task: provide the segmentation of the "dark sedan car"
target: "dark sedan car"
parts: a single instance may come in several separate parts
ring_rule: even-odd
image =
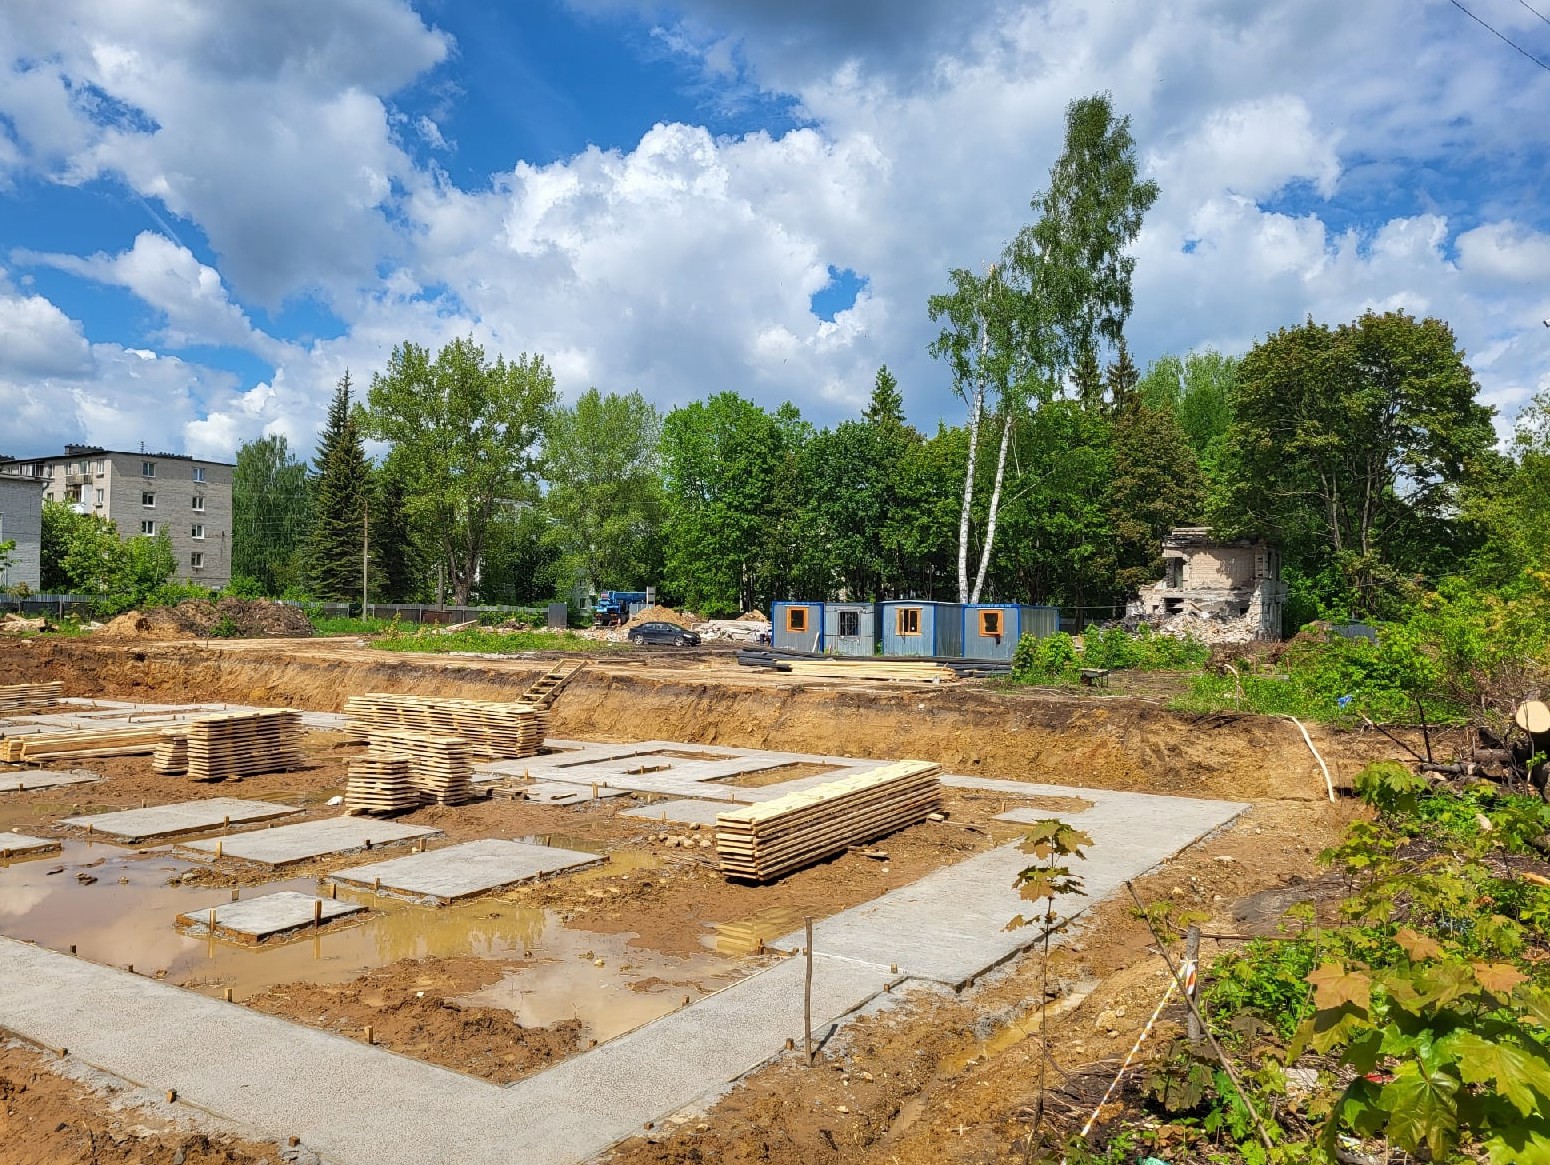
[[[700,636],[693,631],[665,622],[649,622],[630,629],[627,635],[628,640],[633,643],[644,644],[669,644],[677,646],[698,646],[701,642]]]

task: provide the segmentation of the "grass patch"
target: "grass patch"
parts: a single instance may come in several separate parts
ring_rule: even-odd
[[[535,630],[527,631],[499,632],[475,628],[448,634],[427,628],[409,632],[400,629],[374,641],[372,646],[382,650],[439,654],[465,652],[485,654],[518,654],[534,652],[588,652],[629,650],[627,645],[589,639],[570,631]]]

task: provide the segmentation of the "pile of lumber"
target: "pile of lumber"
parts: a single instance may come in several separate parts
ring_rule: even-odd
[[[181,728],[161,730],[160,738],[153,753],[153,772],[164,775],[178,775],[188,772],[188,740],[186,732]]]
[[[462,805],[472,800],[472,749],[469,742],[460,736],[412,731],[406,729],[372,728],[368,736],[368,758],[380,761],[400,759],[407,763],[408,780],[422,802],[446,805]]]
[[[737,654],[740,665],[784,672],[800,671],[796,665],[813,662],[827,665],[836,664],[849,669],[881,666],[892,671],[880,678],[903,679],[914,678],[896,669],[908,665],[925,665],[952,673],[946,676],[937,671],[921,673],[926,682],[936,682],[945,678],[982,678],[1010,674],[1011,660],[994,660],[962,657],[888,656],[879,658],[844,657],[766,646],[741,648]],[[854,675],[852,670],[833,672],[823,671],[806,673],[825,675]]]
[[[374,693],[349,698],[344,709],[355,729],[368,736],[379,729],[402,729],[418,733],[461,737],[474,755],[494,760],[535,756],[543,744],[548,724],[548,710],[529,704]]]
[[[20,684],[0,686],[0,714],[6,714],[36,710],[56,703],[62,695],[62,681],[50,681],[42,683]]]
[[[12,763],[79,759],[152,754],[160,741],[161,726],[114,728],[104,730],[30,735],[0,739],[0,761]]]
[[[353,760],[349,765],[344,804],[346,813],[387,815],[417,808],[422,802],[421,791],[411,782],[410,763],[406,757],[368,757]]]
[[[174,730],[186,738],[186,772],[191,779],[205,781],[240,779],[245,776],[298,769],[304,764],[301,748],[301,718],[299,713],[288,709],[264,709],[253,712],[223,713],[194,719]],[[169,767],[160,771],[177,772]]]
[[[939,765],[922,761],[903,761],[718,815],[715,842],[721,870],[725,876],[765,882],[921,821],[940,807]]]

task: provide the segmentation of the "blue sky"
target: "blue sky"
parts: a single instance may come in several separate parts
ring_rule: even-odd
[[[664,408],[731,387],[770,407],[789,398],[820,424],[857,411],[881,362],[895,370],[917,424],[961,416],[945,370],[929,360],[925,303],[953,266],[984,267],[1023,222],[1058,150],[1065,102],[1102,89],[1132,118],[1144,165],[1163,191],[1137,244],[1136,309],[1127,333],[1140,361],[1202,345],[1238,352],[1279,325],[1397,307],[1450,320],[1503,423],[1530,394],[1550,387],[1550,212],[1541,195],[1550,164],[1550,76],[1445,0],[1205,0],[1086,2],[735,0],[420,0],[261,0],[223,11],[197,0],[60,0],[50,5],[0,4],[0,452],[28,454],[76,440],[229,457],[242,441],[277,431],[308,453],[333,384],[347,368],[363,384],[402,339],[432,345],[471,333],[491,351],[543,353],[565,392],[639,390]],[[1466,0],[1471,12],[1550,63],[1550,9],[1509,0]]]

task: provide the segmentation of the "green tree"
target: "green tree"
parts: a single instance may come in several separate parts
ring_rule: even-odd
[[[371,476],[371,509],[370,552],[372,556],[370,582],[374,599],[385,602],[413,602],[427,597],[426,578],[422,555],[413,530],[409,514],[408,493],[403,473],[390,454]]]
[[[247,442],[238,449],[233,476],[232,576],[254,579],[266,595],[277,596],[301,586],[303,560],[310,517],[311,497],[306,464],[292,455],[286,437],[277,433]]]
[[[556,408],[549,416],[544,439],[543,475],[548,485],[541,507],[547,522],[544,538],[557,553],[556,578],[560,593],[568,593],[575,583],[591,588],[633,590],[655,583],[660,569],[660,531],[663,505],[660,466],[661,416],[639,393],[603,395],[594,387],[581,395],[573,406]]]
[[[1116,586],[1121,595],[1130,595],[1162,575],[1161,539],[1174,527],[1201,519],[1206,501],[1206,485],[1186,435],[1172,410],[1150,408],[1133,394],[1114,416],[1112,428],[1112,474],[1109,485],[1109,521],[1115,537]]]
[[[950,362],[956,390],[969,404],[969,442],[959,529],[959,601],[979,601],[994,549],[1007,457],[1015,424],[1029,402],[1048,402],[1060,385],[1073,378],[1089,408],[1102,401],[1097,358],[1105,348],[1122,351],[1124,324],[1131,310],[1134,258],[1127,253],[1158,193],[1155,182],[1141,180],[1129,117],[1116,117],[1108,94],[1099,94],[1072,102],[1067,108],[1064,149],[1051,171],[1049,188],[1031,198],[1036,220],[1023,228],[1005,249],[1002,264],[981,281],[965,270],[952,271],[953,290],[927,302],[931,318],[948,321],[932,347],[933,354]],[[979,566],[971,588],[966,567],[981,423],[988,411],[1000,419],[1000,442],[984,520]]]
[[[536,448],[547,413],[555,399],[554,377],[542,357],[523,355],[509,362],[502,356],[488,363],[483,349],[470,338],[451,341],[432,359],[427,349],[407,342],[394,349],[386,371],[373,376],[365,422],[366,435],[390,442],[399,471],[404,474],[409,513],[427,548],[432,548],[457,604],[467,604],[477,583],[481,561],[492,526],[524,499],[536,475]]]
[[[347,370],[338,384],[315,456],[310,527],[306,550],[309,590],[314,598],[329,601],[349,601],[362,596],[370,492],[371,469],[365,453],[359,418],[352,407],[350,377]]]
[[[95,514],[76,512],[68,502],[45,502],[43,516],[48,587],[52,590],[105,596],[104,614],[143,605],[173,578],[177,566],[170,539],[165,531],[153,536],[137,536],[122,540],[114,523]]]
[[[1136,387],[1144,402],[1153,409],[1165,408],[1174,412],[1207,476],[1213,476],[1231,420],[1231,397],[1238,366],[1238,358],[1223,355],[1209,348],[1182,357],[1165,355],[1151,364]]]
[[[1381,614],[1402,579],[1446,572],[1459,552],[1454,514],[1461,491],[1495,444],[1491,409],[1476,402],[1477,385],[1447,323],[1394,312],[1372,313],[1334,329],[1312,322],[1281,330],[1253,347],[1240,364],[1231,400],[1233,418],[1223,470],[1224,486],[1213,503],[1214,524],[1222,533],[1260,533],[1284,544],[1288,561],[1302,577],[1322,577],[1324,605],[1348,605],[1353,615]]]
[[[1516,589],[1531,571],[1545,571],[1550,564],[1550,389],[1538,394],[1520,411],[1507,455],[1486,460],[1486,469],[1465,496],[1462,515],[1477,533],[1479,545],[1472,559],[1471,574],[1479,586],[1497,590]]]
[[[785,457],[786,436],[776,418],[734,392],[723,392],[671,411],[663,423],[662,456],[667,502],[665,530],[665,585],[674,597],[706,614],[735,614],[766,598],[767,566],[765,552],[771,530],[792,518],[776,510],[776,487]]]

